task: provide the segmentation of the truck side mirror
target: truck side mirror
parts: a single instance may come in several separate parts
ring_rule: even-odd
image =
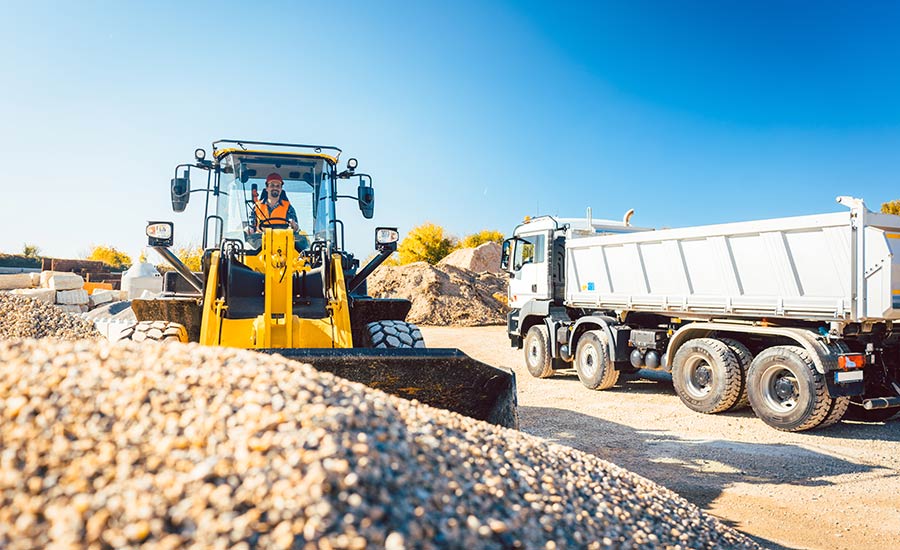
[[[514,254],[514,246],[515,238],[503,240],[501,255],[501,269],[506,272],[511,273],[510,266],[510,259]]]
[[[366,219],[371,219],[374,215],[374,188],[361,183],[358,188],[358,199],[360,211]]]
[[[180,178],[176,177],[171,180],[171,198],[173,211],[178,212],[183,212],[188,204],[190,195],[190,187],[189,172],[185,171],[184,176]]]

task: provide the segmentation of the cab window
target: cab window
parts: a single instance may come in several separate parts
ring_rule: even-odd
[[[516,248],[515,269],[519,269],[526,264],[537,264],[545,262],[545,235],[531,235],[533,236],[520,237]]]

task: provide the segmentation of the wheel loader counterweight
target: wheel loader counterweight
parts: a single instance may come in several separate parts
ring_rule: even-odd
[[[370,175],[356,173],[357,161],[351,158],[343,172],[336,168],[341,150],[331,147],[225,140],[213,143],[213,159],[208,161],[202,148],[195,151],[196,163],[179,165],[171,184],[172,206],[177,213],[185,209],[193,192],[206,194],[202,271],[194,274],[168,249],[173,243],[173,225],[169,222],[149,222],[147,232],[149,244],[175,268],[164,276],[164,293],[158,298],[131,302],[139,323],[133,332],[135,339],[177,339],[206,345],[245,348],[283,355],[368,386],[507,427],[517,426],[515,382],[513,372],[485,365],[456,350],[426,349],[418,328],[404,321],[411,302],[397,299],[375,299],[366,295],[365,279],[396,249],[399,236],[395,228],[376,229],[376,255],[364,266],[343,247],[344,223],[336,216],[338,198],[356,199],[364,218],[374,216],[374,191]],[[283,211],[296,212],[297,221],[281,218],[258,219],[260,214],[277,206]],[[206,171],[206,188],[191,190],[191,171]],[[357,197],[339,193],[338,186],[348,179],[358,180]],[[269,196],[264,188],[271,178],[284,183]]]

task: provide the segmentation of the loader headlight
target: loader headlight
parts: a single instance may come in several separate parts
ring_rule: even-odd
[[[146,230],[146,234],[148,238],[148,244],[151,246],[160,246],[167,247],[172,246],[173,242],[174,224],[171,222],[148,222]]]
[[[376,228],[376,245],[382,245],[396,243],[399,239],[399,235],[398,231],[394,228]]]
[[[195,156],[196,160],[201,161],[205,160],[206,153],[204,149],[202,148],[197,148],[195,151]]]
[[[355,171],[358,166],[358,162],[356,158],[350,158],[347,163],[347,167],[348,171],[352,172]]]

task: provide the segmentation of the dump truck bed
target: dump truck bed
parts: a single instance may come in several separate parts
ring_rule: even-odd
[[[649,311],[690,318],[704,317],[785,318],[824,321],[900,320],[900,216],[871,213],[858,204],[848,212],[612,235],[567,238],[565,304],[574,307],[632,311]]]

